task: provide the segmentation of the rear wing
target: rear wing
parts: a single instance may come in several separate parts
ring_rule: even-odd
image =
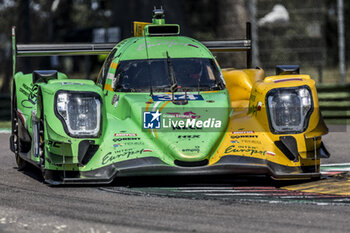
[[[16,44],[16,31],[14,25],[12,28],[12,46],[13,68],[13,76],[16,72],[16,61],[17,57],[49,56],[67,56],[90,55],[107,55],[113,49],[116,44],[114,43],[76,43],[54,44]],[[201,41],[211,52],[237,52],[242,51],[247,52],[247,68],[251,67],[252,61],[251,52],[252,48],[251,43],[251,28],[250,23],[247,23],[246,34],[246,39],[239,40],[223,41]]]

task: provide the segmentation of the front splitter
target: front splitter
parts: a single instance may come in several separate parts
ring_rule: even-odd
[[[47,178],[46,181],[51,184],[67,184],[90,183],[99,183],[104,184],[112,182],[116,177],[143,176],[192,176],[229,175],[233,175],[237,174],[242,175],[266,175],[278,180],[294,179],[304,179],[319,178],[321,174],[318,172],[313,172],[314,167],[289,167],[267,161],[262,159],[250,158],[243,156],[238,156],[228,155],[221,158],[216,164],[208,166],[184,167],[168,165],[156,157],[147,157],[120,162],[91,171],[81,172],[77,172],[72,176],[67,176],[68,173],[63,172],[59,179],[52,178],[54,179]]]

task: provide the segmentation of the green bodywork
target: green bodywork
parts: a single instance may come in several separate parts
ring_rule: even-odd
[[[30,137],[33,138],[33,125],[42,118],[44,137],[44,152],[45,170],[62,171],[77,171],[84,172],[91,171],[124,161],[148,157],[156,157],[169,166],[175,166],[174,160],[189,162],[208,160],[214,155],[226,132],[231,109],[228,91],[224,89],[215,91],[201,91],[199,95],[204,99],[199,101],[190,101],[185,105],[175,104],[171,101],[153,101],[149,91],[141,92],[117,92],[104,87],[113,85],[111,79],[115,76],[116,65],[123,61],[153,59],[167,59],[167,53],[172,59],[181,58],[202,58],[215,59],[208,49],[196,40],[187,37],[177,36],[144,36],[129,38],[116,45],[100,73],[97,83],[89,80],[69,79],[64,73],[58,73],[58,78],[44,82],[33,83],[32,74],[16,73],[14,77],[17,111]],[[57,94],[61,90],[74,92],[95,93],[101,97],[102,102],[100,131],[97,137],[72,137],[67,134],[61,121],[57,115],[55,107]],[[168,111],[183,113],[187,111],[192,111],[203,119],[213,117],[213,112],[209,109],[220,109],[214,115],[221,123],[221,130],[210,130],[188,129],[150,132],[151,130],[143,129],[143,112],[155,110],[162,108],[163,113]],[[83,141],[87,141],[98,148],[86,165],[79,162],[79,144]],[[32,146],[28,153],[20,155],[35,164],[40,164],[40,157],[33,153],[34,147]],[[190,95],[198,94],[196,90],[185,94]],[[168,92],[154,92],[153,95],[165,94]],[[84,179],[84,174],[77,178]],[[114,103],[117,96],[119,101]],[[166,75],[163,79],[169,79]],[[108,71],[104,73],[106,67]]]

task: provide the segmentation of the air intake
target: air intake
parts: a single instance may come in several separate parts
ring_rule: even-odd
[[[147,25],[146,28],[146,35],[151,36],[170,36],[179,35],[180,31],[180,29],[179,25],[171,25],[167,24],[169,25]]]
[[[276,75],[284,75],[299,74],[300,72],[300,67],[297,65],[277,65],[276,68]]]
[[[188,161],[184,161],[176,160],[174,161],[175,165],[183,167],[195,167],[204,166],[208,165],[209,162],[206,158],[205,160],[199,161],[194,161],[190,162]]]

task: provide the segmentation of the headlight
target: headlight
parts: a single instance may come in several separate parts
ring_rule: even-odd
[[[300,133],[306,130],[308,124],[309,118],[312,112],[313,107],[312,98],[310,90],[306,85],[301,87],[287,88],[282,88],[274,89],[269,92],[267,96],[267,102],[268,110],[270,118],[270,125],[275,133]]]
[[[98,135],[100,129],[101,113],[101,103],[99,95],[95,93],[84,93],[66,92],[62,92],[57,95],[56,109],[58,114],[64,121],[65,130],[68,131],[67,133],[74,137],[90,136],[95,137]]]

